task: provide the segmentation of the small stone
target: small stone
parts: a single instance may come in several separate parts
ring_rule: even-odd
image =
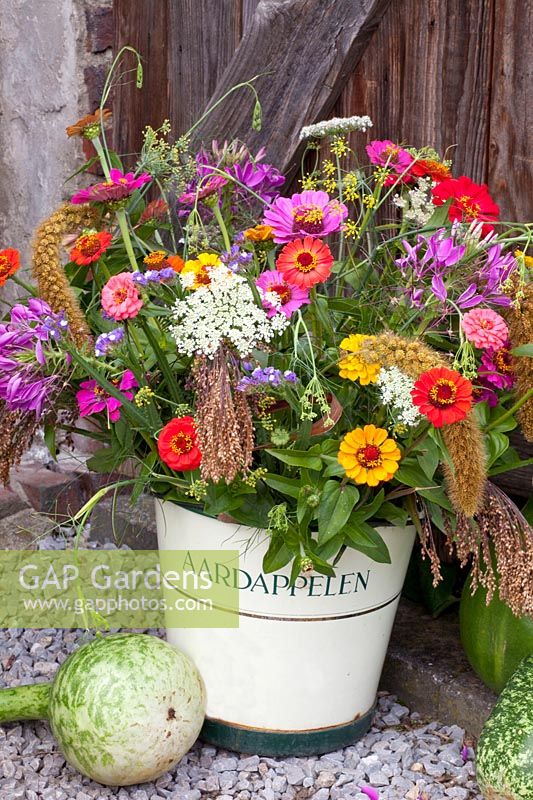
[[[380,770],[369,773],[369,783],[373,786],[380,786],[380,787],[389,785],[389,778]]]
[[[316,793],[312,795],[312,800],[328,800],[330,796],[330,792],[328,788],[323,787],[319,789]]]
[[[455,798],[455,800],[465,800],[469,797],[469,793],[468,789],[461,787],[451,787],[447,789],[446,788],[445,793],[447,797]]]
[[[240,760],[238,763],[238,769],[242,771],[256,771],[258,766],[259,766],[260,760],[259,756],[253,755]]]
[[[295,765],[289,764],[286,768],[286,772],[287,782],[292,786],[299,785],[303,783],[305,777],[306,777],[304,772],[300,767]]]
[[[238,762],[236,758],[230,757],[225,758],[223,757],[217,757],[213,762],[212,767],[216,772],[236,771]]]
[[[314,785],[318,788],[329,788],[335,783],[336,777],[333,772],[323,771],[319,773]]]

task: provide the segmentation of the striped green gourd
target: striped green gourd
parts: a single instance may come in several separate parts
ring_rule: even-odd
[[[479,586],[474,594],[471,593],[471,577],[465,583],[460,605],[460,625],[461,641],[470,664],[485,684],[498,693],[500,693],[524,657],[533,654],[533,619],[528,616],[516,617],[505,603],[501,602],[497,590],[489,603],[486,603],[487,593],[483,587]]]
[[[204,720],[205,708],[205,689],[197,669],[185,655],[157,637],[141,634],[114,634],[97,638],[75,651],[60,667],[52,683],[0,690],[0,722],[47,718],[66,760],[79,771],[102,784],[121,786],[153,780],[176,765],[196,740]]]
[[[533,796],[533,656],[528,656],[522,662],[502,692],[482,731],[478,744],[476,758],[476,774],[478,783],[486,800],[532,800]]]

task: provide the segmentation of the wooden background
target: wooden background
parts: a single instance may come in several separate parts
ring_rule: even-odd
[[[116,147],[121,153],[133,153],[139,150],[141,128],[148,123],[156,126],[168,116],[177,135],[185,131],[208,105],[232,85],[263,72],[256,85],[266,114],[261,134],[250,130],[253,99],[243,89],[233,95],[200,130],[207,141],[216,133],[218,139],[237,135],[255,148],[265,144],[269,158],[288,172],[295,169],[298,156],[297,132],[301,126],[332,116],[369,115],[375,124],[368,135],[355,134],[360,147],[370,138],[388,138],[416,146],[431,145],[441,152],[453,147],[454,173],[488,183],[502,210],[502,219],[533,220],[533,125],[529,117],[533,102],[533,0],[252,0],[115,0],[115,44],[133,44],[144,57],[145,87],[137,92],[132,82],[118,87],[114,99]]]

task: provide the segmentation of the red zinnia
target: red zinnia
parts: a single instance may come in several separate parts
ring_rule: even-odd
[[[101,256],[108,248],[111,242],[112,238],[111,234],[107,232],[101,232],[89,231],[78,237],[70,254],[70,260],[79,265],[87,265],[98,260]]]
[[[436,367],[422,374],[415,383],[411,394],[414,405],[418,407],[421,413],[425,415],[435,427],[439,428],[445,425],[454,423],[466,417],[472,405],[472,385],[470,381],[464,378],[456,371],[441,367]]]
[[[191,471],[197,469],[201,462],[201,454],[197,442],[197,434],[194,419],[190,416],[172,419],[161,431],[158,440],[158,451],[162,461],[174,470],[179,471]]]
[[[330,249],[323,241],[306,235],[303,239],[295,239],[284,246],[279,255],[276,262],[276,267],[288,283],[301,288],[309,288],[316,284],[325,280],[329,277],[334,259]]]
[[[0,251],[0,286],[4,285],[9,277],[13,275],[20,267],[20,257],[18,249],[8,248]]]
[[[486,184],[477,184],[464,175],[456,179],[450,178],[442,181],[432,188],[432,201],[437,206],[445,204],[451,197],[452,201],[448,216],[451,221],[495,221],[499,219],[499,207],[491,198]],[[483,225],[482,236],[494,230],[494,225]]]

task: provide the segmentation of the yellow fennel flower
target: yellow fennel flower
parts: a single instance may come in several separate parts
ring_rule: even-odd
[[[363,342],[373,339],[373,337],[359,334],[352,334],[341,341],[340,347],[341,351],[345,351],[339,363],[339,371],[340,377],[354,381],[358,380],[363,385],[376,382],[381,366],[379,363],[367,363],[358,356]]]
[[[386,430],[370,424],[361,428],[357,428],[347,433],[341,442],[338,454],[338,461],[345,470],[347,477],[351,478],[355,483],[376,486],[381,482],[390,480],[398,468],[398,463],[401,458],[401,453],[394,439],[389,438]]]

